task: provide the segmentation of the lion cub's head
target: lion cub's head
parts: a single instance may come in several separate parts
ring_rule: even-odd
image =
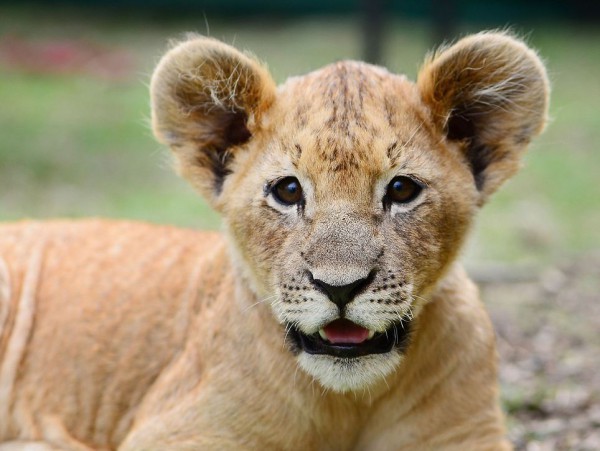
[[[418,315],[427,291],[433,287],[456,256],[476,210],[518,167],[520,158],[531,138],[542,130],[546,118],[548,85],[544,68],[534,51],[509,35],[485,33],[466,38],[428,58],[415,83],[378,67],[358,62],[339,62],[304,76],[292,78],[277,88],[266,69],[251,57],[213,39],[195,37],[174,47],[161,61],[152,79],[153,126],[157,138],[173,148],[180,171],[222,215],[236,256],[235,265],[240,276],[262,300],[272,295],[272,308],[302,368],[327,387],[340,391],[362,388],[392,371],[400,362],[409,337],[413,318]]]

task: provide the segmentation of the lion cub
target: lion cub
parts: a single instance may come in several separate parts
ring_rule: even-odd
[[[194,37],[173,47],[159,63],[151,82],[153,129],[159,140],[172,148],[180,172],[224,218],[223,235],[126,222],[96,220],[7,224],[0,231],[0,450],[445,450],[509,450],[498,400],[494,332],[476,290],[455,260],[479,206],[515,171],[528,144],[545,126],[549,89],[545,69],[534,51],[506,33],[484,33],[471,36],[428,57],[415,83],[378,67],[354,61],[339,62],[276,86],[264,66],[250,56],[211,38]]]

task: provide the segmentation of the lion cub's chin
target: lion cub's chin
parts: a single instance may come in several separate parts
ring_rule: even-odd
[[[370,386],[382,381],[396,369],[401,362],[403,357],[399,350],[395,350],[382,354],[374,354],[352,358],[345,358],[326,355],[317,355],[301,352],[298,357],[298,363],[303,370],[313,377],[325,388],[341,393],[366,389]]]

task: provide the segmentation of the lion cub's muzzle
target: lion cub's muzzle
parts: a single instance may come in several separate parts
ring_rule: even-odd
[[[323,354],[338,357],[351,358],[374,354],[381,354],[389,352],[395,347],[404,348],[407,342],[410,331],[410,321],[406,319],[393,324],[386,330],[382,332],[376,332],[355,323],[345,318],[345,306],[371,285],[376,275],[376,270],[372,270],[367,277],[358,279],[345,285],[332,285],[314,277],[310,271],[307,272],[309,281],[333,303],[338,307],[340,317],[324,326],[316,333],[308,335],[291,325],[290,330],[290,336],[297,347],[310,354]]]

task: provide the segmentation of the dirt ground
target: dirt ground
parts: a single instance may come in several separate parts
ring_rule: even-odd
[[[500,362],[500,375],[503,402],[508,415],[510,436],[517,450],[537,451],[554,450],[600,450],[600,251],[545,270],[537,274],[517,273],[507,275],[474,274],[496,327]]]

